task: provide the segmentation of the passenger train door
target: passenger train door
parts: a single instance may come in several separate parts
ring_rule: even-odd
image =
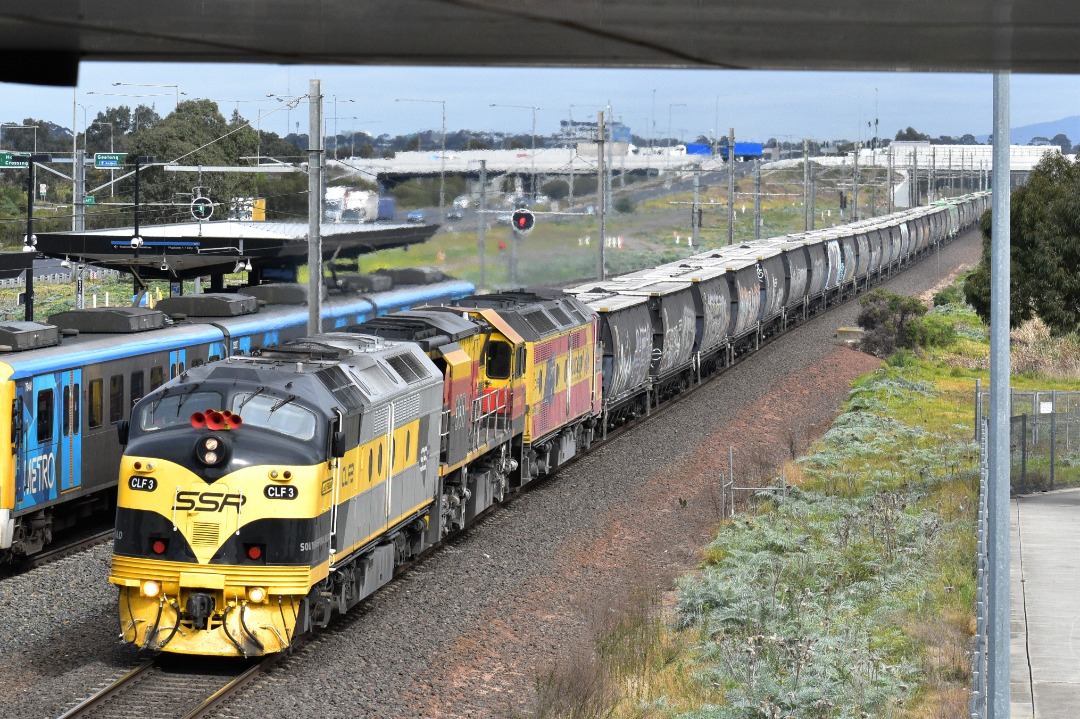
[[[61,415],[60,382],[61,373],[47,373],[19,383],[22,389],[18,391],[21,420],[20,452],[16,486],[16,509],[25,509],[56,499],[59,493],[58,466]]]
[[[79,488],[81,484],[81,369],[74,369],[61,373],[60,419],[58,423],[60,427],[60,436],[58,456],[58,472],[60,479],[60,493]]]

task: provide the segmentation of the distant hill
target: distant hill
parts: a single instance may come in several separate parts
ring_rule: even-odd
[[[1010,143],[1017,145],[1028,145],[1033,137],[1043,137],[1050,139],[1060,133],[1065,134],[1074,145],[1080,144],[1080,115],[1047,122],[1038,123],[1011,128],[1010,133]],[[977,136],[979,143],[988,143],[990,139],[990,134]]]

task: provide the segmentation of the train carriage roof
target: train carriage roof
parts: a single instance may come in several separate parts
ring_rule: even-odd
[[[572,296],[555,291],[533,292],[513,292],[471,296],[452,302],[451,307],[493,309],[526,341],[536,341],[581,327],[594,319],[595,315],[589,307]]]

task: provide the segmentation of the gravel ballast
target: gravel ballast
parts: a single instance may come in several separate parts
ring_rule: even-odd
[[[858,303],[850,303],[791,331],[666,413],[598,449],[454,540],[352,612],[229,703],[222,717],[495,717],[527,712],[535,696],[535,680],[556,662],[588,645],[597,615],[639,586],[671,587],[673,577],[696,566],[702,548],[713,536],[719,514],[716,478],[726,470],[728,447],[734,447],[736,468],[789,458],[791,450],[823,430],[839,410],[851,380],[879,364],[874,358],[835,344],[836,328],[853,325]],[[0,706],[4,716],[55,717],[138,662],[134,649],[117,641],[116,589],[107,583],[110,545],[104,545],[0,582]],[[917,295],[980,258],[979,233],[971,231],[939,253],[887,283],[888,291]],[[168,718],[170,707],[159,707],[152,715]]]

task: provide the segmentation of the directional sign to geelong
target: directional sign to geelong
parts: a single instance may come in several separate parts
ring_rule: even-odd
[[[121,166],[126,156],[126,153],[95,153],[94,159],[95,168],[99,169],[106,168],[116,168]]]

